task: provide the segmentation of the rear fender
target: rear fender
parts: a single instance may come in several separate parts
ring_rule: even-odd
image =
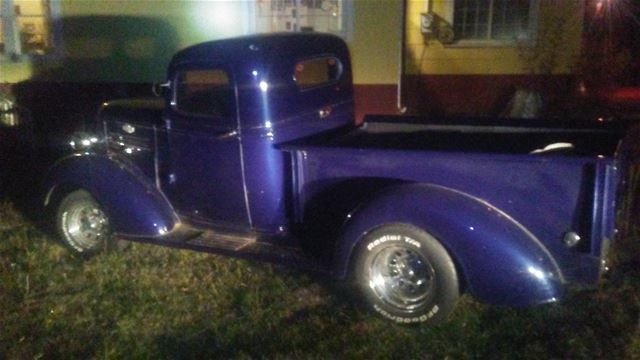
[[[56,202],[69,191],[81,188],[86,190],[92,194],[109,215],[111,227],[116,234],[129,237],[150,237],[162,235],[170,231],[178,223],[178,219],[168,201],[153,184],[137,173],[134,167],[112,156],[89,154],[76,154],[58,161],[49,172],[45,182],[45,194],[44,205],[49,208],[57,206]]]
[[[563,295],[565,282],[559,267],[550,253],[533,234],[505,213],[482,200],[452,189],[434,185],[412,184],[390,188],[377,195],[373,200],[361,206],[350,215],[336,248],[334,268],[337,276],[343,278],[347,276],[349,263],[360,240],[370,231],[384,224],[399,223],[411,224],[428,232],[439,240],[455,260],[470,293],[479,300],[490,304],[523,306],[555,301]]]

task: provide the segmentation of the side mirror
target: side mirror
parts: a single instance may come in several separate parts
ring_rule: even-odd
[[[168,81],[164,83],[154,83],[152,86],[152,92],[156,97],[160,97],[164,95],[169,88],[172,82]]]

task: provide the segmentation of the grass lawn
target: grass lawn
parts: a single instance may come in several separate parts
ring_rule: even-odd
[[[212,255],[134,243],[128,250],[101,255],[85,262],[76,259],[63,247],[21,217],[9,202],[0,202],[0,359],[53,358],[179,358],[209,357],[326,358],[340,356],[352,358],[470,358],[640,358],[640,264],[638,260],[640,228],[630,226],[616,246],[616,267],[598,288],[571,292],[563,302],[529,309],[497,308],[480,304],[465,295],[449,322],[435,327],[403,327],[387,322],[352,305],[343,286],[321,277],[316,277],[271,265],[235,260]]]

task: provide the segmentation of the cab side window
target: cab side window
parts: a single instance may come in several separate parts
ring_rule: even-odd
[[[183,114],[209,117],[222,117],[233,116],[234,112],[234,92],[228,75],[224,70],[218,69],[192,69],[178,72],[175,80],[176,82],[174,104],[175,109]]]

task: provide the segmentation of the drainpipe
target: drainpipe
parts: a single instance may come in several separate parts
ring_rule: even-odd
[[[406,40],[407,0],[402,0],[401,6],[402,6],[401,12],[401,16],[400,47],[398,74],[397,96],[397,108],[398,112],[402,114],[406,113],[407,109],[403,101],[403,79],[405,72],[405,60]]]

